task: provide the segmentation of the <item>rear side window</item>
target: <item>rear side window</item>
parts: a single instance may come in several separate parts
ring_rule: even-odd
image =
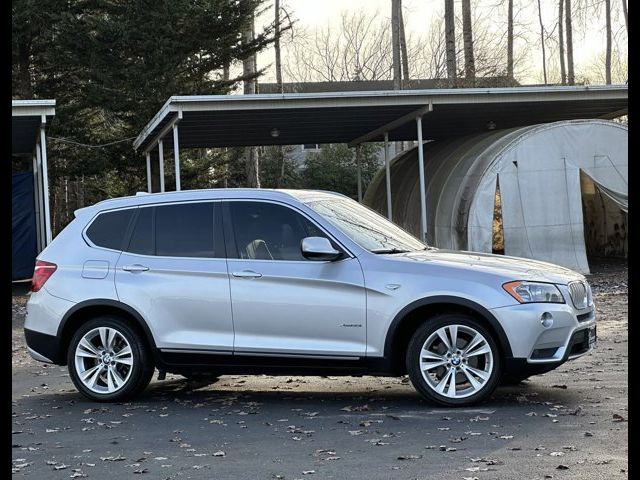
[[[194,203],[190,204],[169,205],[156,207],[155,231],[156,235],[156,256],[203,257],[214,257],[213,212],[213,203]]]
[[[100,214],[91,224],[86,232],[87,237],[97,246],[117,250],[122,250],[125,236],[131,217],[135,210],[133,208],[124,210],[109,212]]]
[[[180,257],[215,258],[222,257],[223,245],[221,228],[214,228],[214,203],[187,203],[183,204],[140,208],[131,237],[127,251],[134,254]],[[219,250],[216,253],[216,243]],[[214,241],[214,235],[218,240]]]

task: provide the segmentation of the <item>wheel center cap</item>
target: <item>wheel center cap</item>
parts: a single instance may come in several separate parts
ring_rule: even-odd
[[[459,357],[456,355],[451,358],[451,361],[452,365],[457,366],[459,365],[461,361],[460,357]]]
[[[108,354],[104,354],[102,358],[102,363],[107,364],[111,362],[112,360],[112,359],[111,355],[107,353]]]

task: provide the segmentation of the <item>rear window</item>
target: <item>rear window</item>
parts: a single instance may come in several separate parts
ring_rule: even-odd
[[[134,209],[126,209],[117,211],[102,213],[92,222],[86,232],[87,237],[97,246],[117,250],[122,250],[124,238]]]

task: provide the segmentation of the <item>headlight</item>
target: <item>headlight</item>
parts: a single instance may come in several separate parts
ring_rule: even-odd
[[[542,283],[522,281],[516,281],[503,284],[503,288],[520,303],[565,303],[564,299],[560,291],[554,284],[548,283]]]

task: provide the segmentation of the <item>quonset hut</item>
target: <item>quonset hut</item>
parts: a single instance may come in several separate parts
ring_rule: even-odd
[[[628,129],[624,124],[603,120],[574,120],[502,130],[495,130],[453,139],[424,143],[425,175],[427,198],[427,242],[439,248],[504,254],[548,261],[585,273],[589,272],[588,256],[627,256],[628,173]],[[391,191],[393,199],[393,221],[415,234],[420,232],[420,202],[417,147],[399,154],[391,163]],[[363,203],[386,215],[385,169],[376,174],[365,195]]]

